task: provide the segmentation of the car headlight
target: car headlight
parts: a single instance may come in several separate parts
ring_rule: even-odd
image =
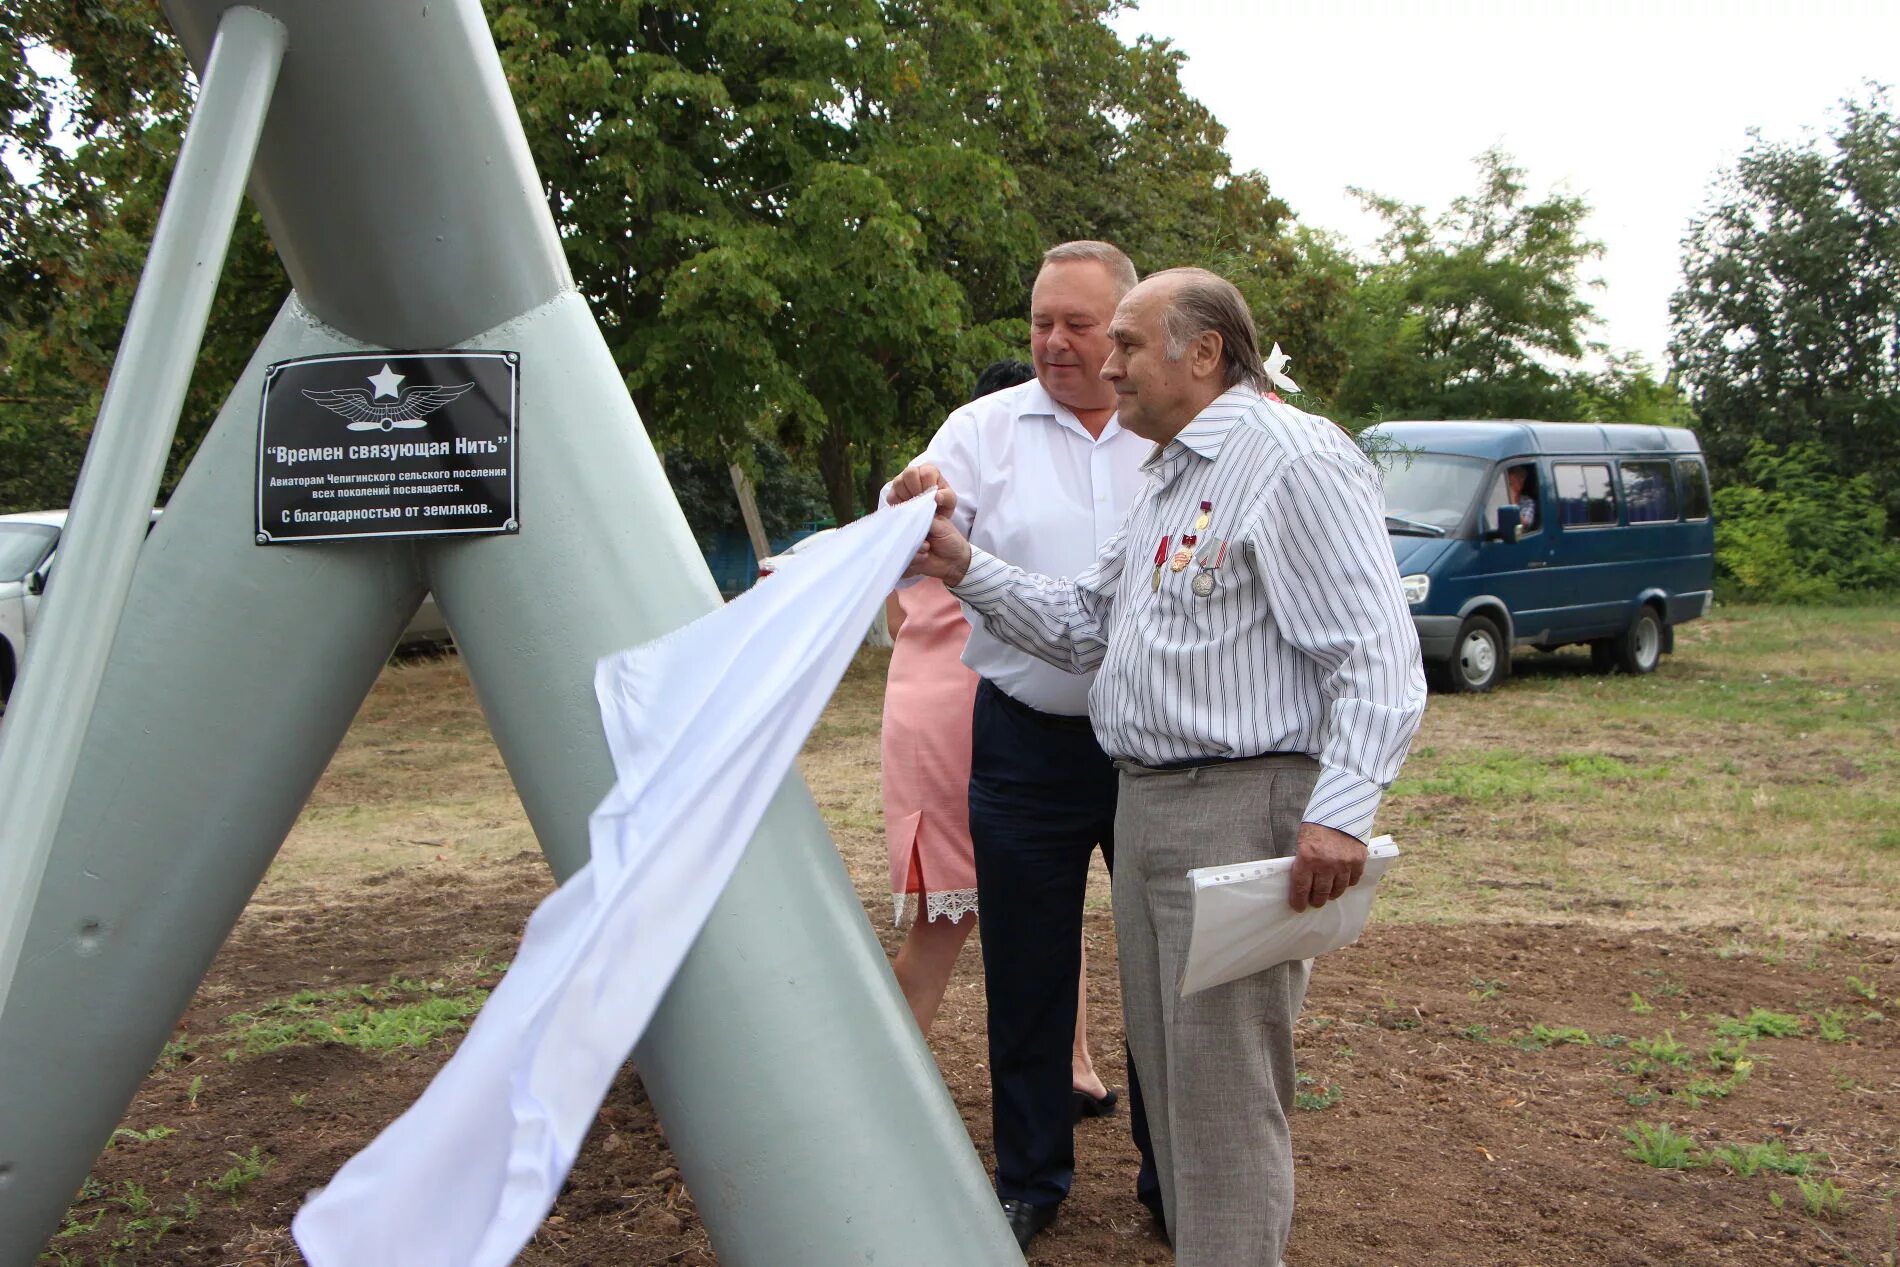
[[[1430,576],[1421,573],[1402,576],[1401,581],[1402,590],[1408,605],[1416,605],[1425,601],[1429,593],[1430,585]]]

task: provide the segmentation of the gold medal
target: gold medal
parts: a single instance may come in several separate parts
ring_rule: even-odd
[[[1200,513],[1193,525],[1197,533],[1206,529],[1211,521],[1212,502],[1203,500],[1200,504]]]
[[[1192,560],[1192,548],[1184,544],[1175,553],[1171,559],[1169,565],[1170,570],[1177,573],[1183,571]]]

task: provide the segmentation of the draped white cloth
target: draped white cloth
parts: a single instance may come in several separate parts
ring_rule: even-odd
[[[618,782],[590,818],[591,861],[536,909],[517,956],[460,1047],[414,1105],[355,1157],[297,1214],[292,1231],[311,1267],[501,1267],[514,1259],[551,1208],[611,1081],[642,1033],[878,608],[922,541],[934,499],[923,496],[851,524],[727,606],[659,640],[601,661],[594,680]]]

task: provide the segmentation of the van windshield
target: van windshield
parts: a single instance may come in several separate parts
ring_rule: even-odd
[[[42,561],[57,540],[58,530],[50,525],[22,523],[0,524],[0,581],[20,581]]]
[[[1389,532],[1442,536],[1460,526],[1491,463],[1471,457],[1412,451],[1382,455],[1380,463]]]

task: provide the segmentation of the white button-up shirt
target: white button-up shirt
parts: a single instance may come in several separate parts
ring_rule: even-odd
[[[1423,714],[1425,693],[1419,648],[1383,522],[1383,496],[1374,466],[1334,423],[1237,388],[1218,398],[1146,464],[1147,481],[1116,538],[1104,545],[1094,566],[1067,581],[1006,564],[1007,552],[979,548],[955,594],[983,616],[985,631],[1074,672],[1099,668],[1090,707],[1097,738],[1110,755],[1153,766],[1200,758],[1298,752],[1316,755],[1322,770],[1303,819],[1365,837],[1385,787],[1395,778]]]
[[[1113,417],[1094,438],[1070,410],[1050,397],[1039,381],[1033,380],[974,400],[951,414],[915,462],[935,464],[959,499],[954,519],[957,528],[980,548],[1047,576],[1073,576],[1094,564],[1100,546],[1112,536],[1145,480],[1141,467],[1155,446],[1121,429]],[[1017,700],[1043,712],[1073,716],[1087,714],[1092,673],[1067,672],[995,637],[974,615],[972,633],[962,658],[967,666]]]

